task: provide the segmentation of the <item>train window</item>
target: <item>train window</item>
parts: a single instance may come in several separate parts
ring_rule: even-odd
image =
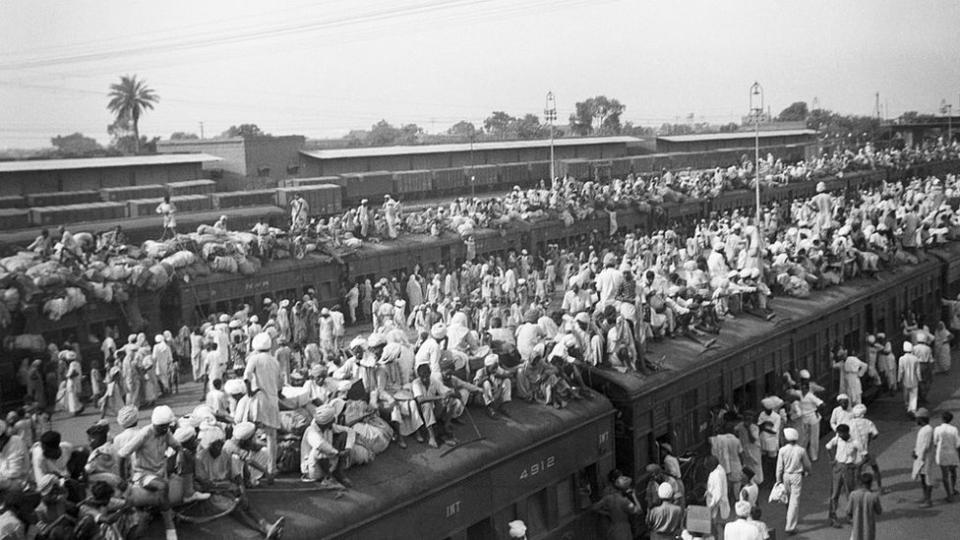
[[[529,529],[536,530],[550,530],[550,525],[548,515],[548,504],[547,489],[543,489],[527,498],[526,524]]]
[[[334,288],[334,283],[330,281],[319,283],[319,288],[317,292],[320,299],[336,299],[336,292]]]
[[[490,518],[486,518],[472,525],[467,530],[465,539],[469,540],[480,540],[497,537],[496,531]],[[456,538],[459,536],[455,536],[452,538]]]
[[[864,320],[866,328],[868,332],[872,332],[874,328],[875,320],[874,322],[873,304],[866,304],[864,312],[865,316]]]
[[[572,515],[577,507],[575,483],[573,475],[559,482],[556,486],[557,504],[557,514],[562,517]]]
[[[517,506],[516,504],[509,504],[509,505],[495,513],[492,517],[492,524],[496,530],[506,530],[508,522],[518,519],[522,519],[522,517],[518,515]]]

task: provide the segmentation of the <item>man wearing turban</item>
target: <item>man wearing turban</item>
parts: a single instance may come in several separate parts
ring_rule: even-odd
[[[306,482],[319,481],[331,477],[348,489],[353,484],[342,474],[346,464],[346,459],[354,445],[357,434],[351,429],[336,423],[337,417],[336,409],[330,403],[317,408],[314,414],[314,419],[306,429],[301,442],[301,464],[302,480]]]

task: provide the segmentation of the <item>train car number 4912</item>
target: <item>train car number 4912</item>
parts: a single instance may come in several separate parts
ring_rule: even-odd
[[[546,458],[528,466],[523,469],[519,477],[522,480],[539,474],[555,466],[556,463],[555,456],[550,456]]]

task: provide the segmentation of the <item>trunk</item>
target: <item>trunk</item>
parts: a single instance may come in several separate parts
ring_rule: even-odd
[[[138,118],[134,117],[133,120],[133,132],[135,139],[134,146],[135,154],[139,155],[140,151],[140,139],[138,125]]]

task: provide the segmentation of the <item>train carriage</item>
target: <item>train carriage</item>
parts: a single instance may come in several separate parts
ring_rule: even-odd
[[[212,313],[224,312],[231,313],[244,303],[259,308],[264,298],[299,298],[310,289],[314,289],[321,305],[329,306],[339,302],[341,272],[340,265],[328,257],[311,256],[302,260],[292,259],[272,261],[254,276],[220,273],[196,278],[188,282],[176,282],[162,292],[160,298],[163,317],[159,324],[164,328],[177,328],[184,324],[194,325]]]
[[[339,494],[306,486],[295,480],[279,479],[273,488],[247,491],[253,506],[267,515],[286,515],[284,539],[333,539],[354,540],[397,538],[476,540],[499,537],[514,518],[526,521],[530,540],[549,538],[592,538],[598,533],[597,513],[590,511],[591,495],[596,498],[608,472],[614,467],[613,409],[604,397],[594,394],[588,399],[574,402],[560,410],[538,404],[512,403],[507,406],[510,418],[495,421],[478,414],[471,417],[483,439],[473,441],[467,427],[458,429],[466,444],[449,451],[412,444],[406,451],[392,445],[371,464],[347,471],[355,487]],[[181,534],[188,538],[258,538],[254,532],[227,518],[203,525],[181,525]]]
[[[646,358],[655,363],[662,363],[664,369],[651,375],[623,374],[606,369],[590,369],[588,384],[609,397],[620,413],[616,426],[618,467],[638,477],[643,475],[645,465],[660,460],[658,443],[670,442],[678,452],[696,451],[704,444],[710,432],[713,411],[728,403],[756,410],[763,395],[779,391],[782,372],[808,368],[830,392],[838,386],[829,353],[836,344],[842,344],[855,354],[862,353],[867,332],[884,331],[891,337],[899,332],[901,316],[907,310],[913,310],[922,320],[929,321],[939,316],[940,280],[941,265],[930,257],[914,266],[904,266],[882,274],[882,281],[860,279],[814,293],[807,299],[777,297],[770,305],[778,315],[772,322],[744,314],[725,322],[715,347],[707,349],[690,339],[680,338],[651,345]]]

